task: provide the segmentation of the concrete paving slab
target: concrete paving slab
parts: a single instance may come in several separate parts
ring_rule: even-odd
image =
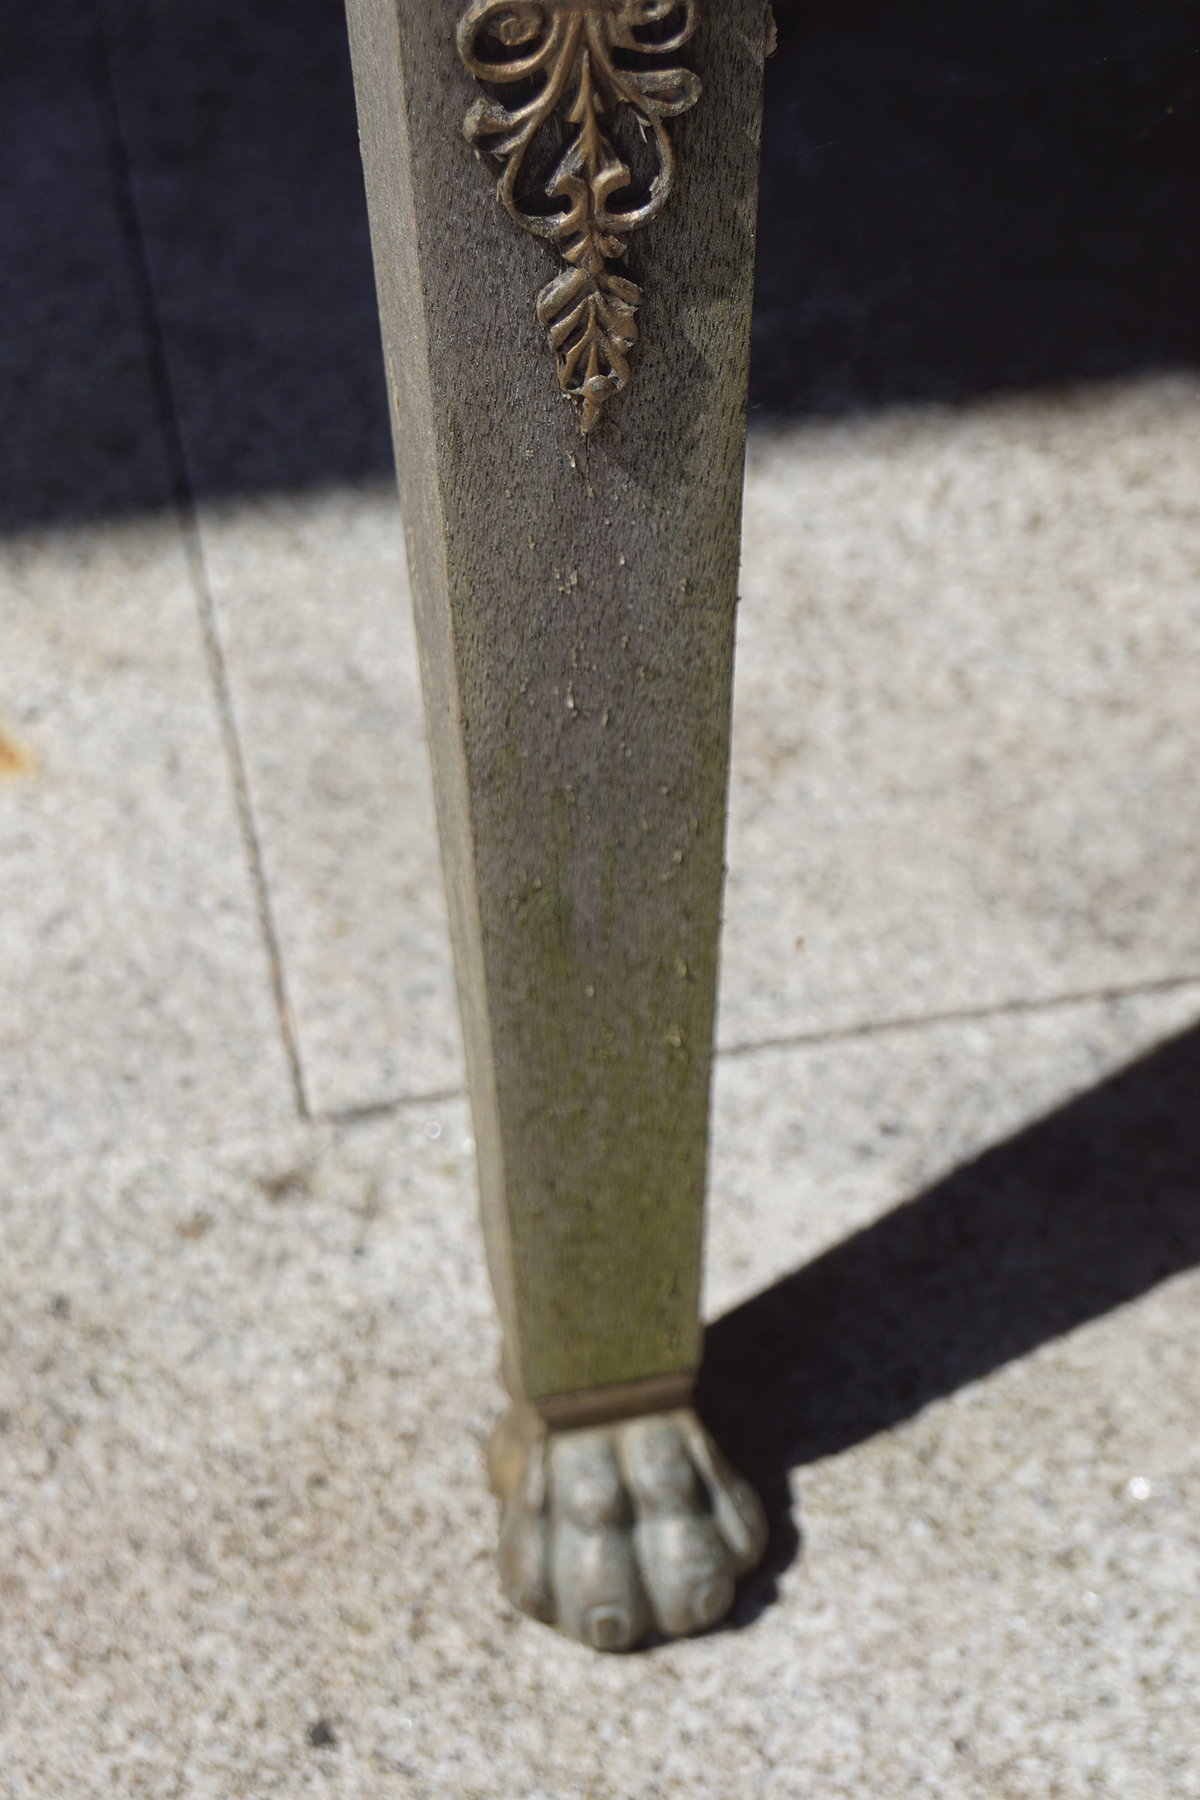
[[[705,1307],[715,1317],[867,1225],[911,1194],[921,1192],[982,1152],[1093,1088],[1121,1067],[1200,1021],[1200,982],[1170,992],[1012,1012],[986,1018],[828,1039],[822,1043],[721,1056],[716,1060]]]
[[[72,528],[0,539],[0,593],[5,623],[0,719],[13,751],[0,785],[0,1135],[5,1155],[38,1154],[48,1180],[60,1158],[103,1147],[160,1144],[243,1125],[267,1127],[294,1111],[267,962],[216,717],[181,531],[170,514],[138,525]]]
[[[777,1506],[774,1562],[744,1593],[733,1628],[627,1659],[603,1659],[509,1613],[489,1568],[494,1510],[483,1489],[482,1441],[497,1412],[496,1337],[476,1228],[467,1108],[457,1100],[350,1127],[299,1127],[167,1153],[115,1151],[46,1170],[32,1155],[0,1219],[5,1354],[0,1365],[0,1752],[13,1796],[307,1794],[449,1796],[855,1796],[1194,1796],[1200,1789],[1191,1698],[1200,1669],[1197,1279],[1191,1242],[1128,1299],[1027,1347],[923,1406],[916,1391],[885,1430],[848,1395],[845,1440],[792,1475],[793,1527]],[[861,1151],[862,1122],[920,1093],[932,1168],[980,1141],[985,1091],[1007,1124],[1061,1102],[1065,1084],[1040,1017],[873,1037],[847,1054],[840,1095],[831,1046],[746,1057],[739,1077],[759,1098],[760,1138],[782,1129],[765,1114],[825,1085],[824,1172],[840,1160],[841,1181],[804,1181],[805,1146],[783,1172],[766,1158],[759,1229],[790,1219],[798,1193],[835,1196],[813,1245],[867,1220],[895,1230],[894,1203],[924,1179],[916,1146],[892,1163],[892,1189]],[[1197,1070],[1194,1030],[1100,1099],[1123,1125],[1106,1148],[1127,1194],[1141,1184],[1161,1238],[1163,1194],[1194,1192],[1195,1122],[1170,1105]],[[1092,1010],[1074,1021],[1098,1072],[1181,1019]],[[1048,1209],[1081,1206],[1057,1138],[1087,1094],[1032,1131]],[[979,1311],[980,1246],[964,1243],[960,1266],[969,1314]],[[746,1277],[714,1236],[714,1291],[735,1292]],[[742,1388],[741,1411],[784,1418],[776,1388]],[[1138,1252],[1136,1207],[1115,1254]],[[872,1349],[868,1281],[858,1347]],[[726,1092],[718,1134],[741,1126]]]
[[[1191,896],[1200,878],[1200,800],[1190,774],[1200,747],[1194,695],[1200,674],[1200,469],[1190,384],[1163,381],[975,409],[819,426],[752,439],[748,471],[720,1032],[726,1046],[1165,981],[1200,972],[1200,935]],[[383,488],[204,512],[202,527],[305,1054],[319,1108],[350,1107],[457,1084],[460,1065],[404,570],[393,498]]]
[[[400,513],[393,485],[202,510],[199,527],[207,575],[217,610],[262,855],[287,976],[310,1104],[320,1113],[360,1107],[463,1086],[462,1053]]]
[[[317,1112],[361,1108],[462,1084],[461,1053],[397,502],[343,9],[312,0],[281,14],[216,0],[186,11],[152,0],[106,0],[104,17],[136,208],[191,490],[202,502],[199,524],[309,1100]],[[379,489],[328,485],[375,469],[383,476]],[[308,490],[306,499],[280,499],[279,488]]]
[[[878,1020],[1129,986],[1200,970],[1200,795],[1192,774],[1200,754],[1200,456],[1194,379],[1177,378],[1000,401],[965,411],[920,411],[752,438],[747,483],[720,1039],[733,1045]]]

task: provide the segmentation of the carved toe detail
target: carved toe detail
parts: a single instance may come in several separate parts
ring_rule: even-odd
[[[766,1546],[767,1528],[761,1504],[750,1485],[734,1474],[694,1413],[684,1409],[603,1426],[546,1434],[527,1408],[515,1409],[496,1431],[488,1456],[494,1485],[504,1502],[497,1561],[504,1588],[513,1604],[530,1616],[557,1624],[566,1634],[599,1650],[632,1649],[654,1626],[670,1637],[710,1628],[731,1609],[737,1577],[757,1565]]]

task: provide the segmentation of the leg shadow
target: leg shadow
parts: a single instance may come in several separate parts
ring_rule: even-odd
[[[1200,1262],[1200,1026],[1174,1038],[1058,1111],[1015,1135],[720,1319],[708,1330],[697,1403],[710,1429],[764,1495],[774,1530],[768,1564],[738,1613],[741,1623],[773,1598],[774,1578],[797,1554],[800,1540],[788,1514],[787,1471],[854,1445],[1010,1361],[1140,1296],[1167,1278]]]

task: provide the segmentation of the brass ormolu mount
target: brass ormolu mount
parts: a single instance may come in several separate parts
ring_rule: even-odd
[[[520,88],[512,106],[490,93],[472,106],[463,127],[469,141],[503,163],[497,198],[519,225],[558,246],[566,267],[538,294],[537,314],[557,355],[561,392],[576,405],[584,435],[596,428],[607,400],[628,386],[641,289],[607,266],[626,252],[628,235],[661,212],[673,186],[675,159],[667,122],[697,103],[702,86],[693,71],[657,60],[672,57],[696,32],[699,0],[472,0],[458,27],[458,49],[469,71],[490,89]],[[628,108],[655,161],[647,192],[628,198],[634,177],[608,134],[620,107]],[[536,196],[518,190],[523,168],[534,136],[548,123],[566,142]]]

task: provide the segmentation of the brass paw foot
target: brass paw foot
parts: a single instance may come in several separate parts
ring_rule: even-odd
[[[667,1636],[682,1636],[713,1625],[731,1609],[736,1579],[756,1566],[766,1548],[767,1526],[761,1503],[751,1487],[732,1471],[693,1411],[685,1408],[600,1426],[549,1433],[529,1407],[515,1407],[494,1433],[488,1454],[493,1488],[504,1502],[497,1557],[502,1583],[512,1603],[526,1614],[557,1626],[570,1637],[601,1650],[632,1649],[654,1626]]]

